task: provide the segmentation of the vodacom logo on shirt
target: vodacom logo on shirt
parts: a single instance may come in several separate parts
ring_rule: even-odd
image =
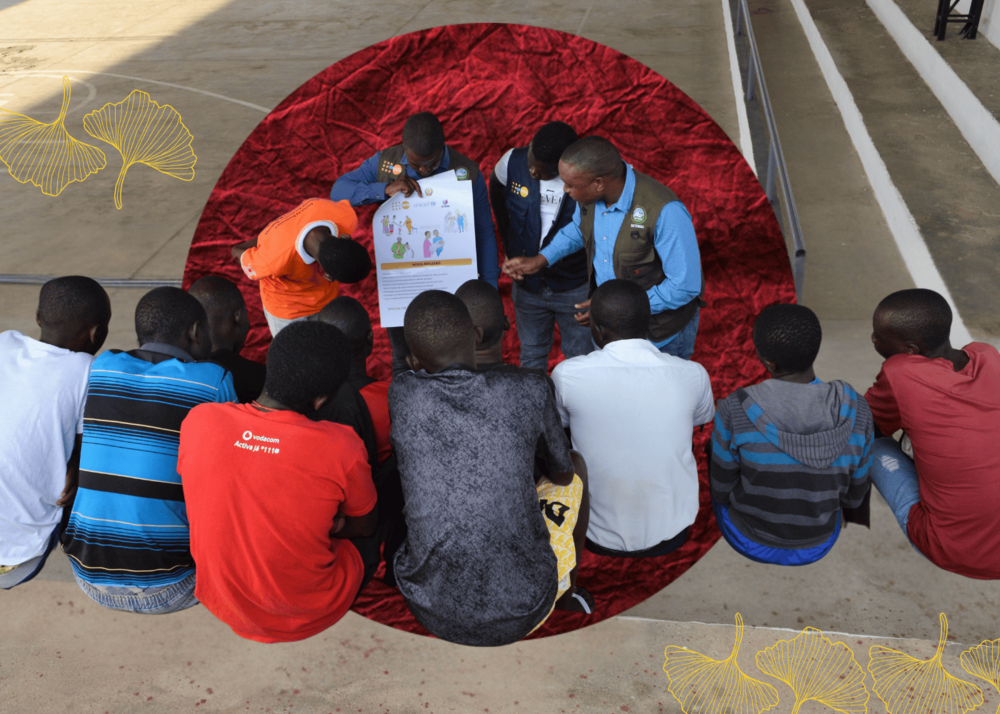
[[[260,452],[272,454],[276,454],[280,453],[280,449],[276,446],[269,446],[269,444],[279,444],[281,439],[253,434],[251,430],[247,430],[242,433],[242,442],[239,438],[235,441],[234,447],[250,451],[255,453]],[[263,442],[263,444],[259,443],[251,443],[254,442]]]

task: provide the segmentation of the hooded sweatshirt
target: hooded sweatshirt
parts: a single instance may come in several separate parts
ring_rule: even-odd
[[[869,488],[868,472],[873,438],[873,421],[867,402],[846,382],[800,384],[773,379],[739,390],[718,402],[710,477],[713,500],[728,507],[729,516],[736,528],[746,537],[762,545],[780,548],[809,548],[826,542],[834,534],[841,507],[858,508]]]

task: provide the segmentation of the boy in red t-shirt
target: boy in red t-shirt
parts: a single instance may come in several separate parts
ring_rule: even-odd
[[[196,597],[241,637],[262,642],[296,641],[315,635],[341,619],[378,566],[382,531],[365,445],[349,427],[324,421],[312,421],[304,415],[321,407],[343,384],[351,367],[350,346],[344,334],[327,324],[308,322],[289,325],[274,338],[268,351],[268,371],[263,394],[251,404],[212,404],[192,410],[182,424],[178,462],[191,530],[191,551],[197,566]]]
[[[939,567],[974,579],[1000,579],[1000,530],[993,525],[1000,506],[1000,455],[995,446],[1000,427],[1000,353],[990,345],[972,342],[960,350],[952,348],[949,338],[953,314],[945,298],[931,290],[915,289],[896,292],[881,301],[874,314],[872,341],[877,352],[886,359],[874,385],[865,394],[878,430],[887,436],[902,428],[912,445],[912,458],[889,436],[874,441],[871,480],[883,496],[913,545]]]
[[[255,238],[239,244],[231,250],[249,279],[260,281],[261,299],[272,337],[293,321],[313,319],[322,307],[337,296],[340,282],[355,283],[365,278],[370,271],[371,263],[367,250],[349,238],[357,227],[357,215],[346,200],[335,202],[325,199],[310,199],[273,221]]]

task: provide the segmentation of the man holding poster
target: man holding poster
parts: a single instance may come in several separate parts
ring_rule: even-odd
[[[354,206],[385,202],[394,197],[424,199],[425,195],[417,181],[447,173],[452,175],[451,185],[457,182],[471,188],[471,205],[475,234],[473,255],[467,255],[465,250],[454,253],[454,259],[473,258],[473,277],[478,277],[496,287],[499,274],[497,247],[486,183],[477,164],[445,144],[444,132],[438,119],[428,111],[409,116],[403,128],[401,144],[380,151],[368,159],[357,169],[338,178],[331,191],[331,200],[347,200]],[[408,370],[404,357],[409,353],[402,330],[402,311],[398,320],[388,320],[384,309],[381,322],[387,329],[393,349],[393,374]],[[431,229],[443,234],[459,231],[454,217],[456,209],[468,214],[469,204],[458,206],[442,212],[443,220]],[[459,241],[451,239],[447,253],[432,256],[435,260],[448,258]],[[399,267],[394,275],[400,283],[403,275],[419,273]],[[384,277],[389,274],[379,271],[380,302],[382,297]],[[432,227],[422,226],[414,215],[412,224],[421,231]],[[466,279],[456,276],[451,293]],[[445,196],[425,196],[441,205]],[[378,240],[376,240],[376,261],[381,265]],[[401,215],[405,210],[400,206],[389,214]],[[449,212],[453,217],[450,222],[446,216]],[[383,216],[377,215],[376,226]]]

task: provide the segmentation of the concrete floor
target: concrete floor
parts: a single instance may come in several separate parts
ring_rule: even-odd
[[[294,645],[263,646],[238,639],[202,608],[163,618],[125,617],[90,604],[71,581],[67,560],[57,553],[36,582],[3,594],[5,623],[0,645],[0,712],[265,711],[680,711],[663,681],[663,646],[677,643],[721,659],[729,654],[736,610],[751,627],[740,662],[755,677],[752,652],[793,634],[769,628],[815,628],[863,635],[835,638],[854,646],[863,666],[871,635],[937,640],[939,611],[947,612],[955,640],[971,644],[1000,635],[1000,593],[994,584],[964,579],[936,569],[910,548],[879,496],[873,497],[873,530],[849,527],[829,557],[807,568],[781,569],[748,563],[721,543],[673,585],[623,616],[573,634],[488,651],[465,649],[391,630],[352,614],[319,637]],[[680,86],[735,139],[739,133],[720,3],[631,0],[624,4],[444,0],[389,8],[356,3],[158,0],[103,3],[99,11],[60,0],[0,1],[0,104],[49,122],[58,110],[59,77],[67,72],[78,79],[67,127],[82,140],[81,115],[138,88],[179,109],[197,141],[197,178],[186,184],[138,165],[129,171],[121,212],[111,202],[117,156],[103,175],[69,186],[57,200],[0,176],[0,239],[5,250],[1,273],[178,278],[203,204],[230,157],[267,111],[308,78],[344,56],[390,36],[447,23],[495,21],[535,24],[583,35],[632,55]],[[825,339],[817,369],[823,379],[845,378],[862,391],[874,380],[880,361],[869,343],[871,310],[886,293],[913,285],[788,0],[751,0],[754,25],[809,253],[804,300],[823,320]],[[922,153],[897,130],[928,109],[934,128],[950,132],[886,42],[856,9],[808,0],[822,31],[868,118],[908,203],[928,206],[928,219],[945,221],[927,243],[949,253],[949,241],[988,242],[990,222],[966,217],[958,203],[987,211],[991,187],[969,190],[949,153]],[[1,285],[0,327],[33,334],[37,287]],[[971,284],[989,305],[988,273],[997,262],[965,260],[941,269],[957,298]],[[134,345],[131,315],[143,290],[114,289],[110,348]],[[976,328],[994,337],[989,311],[969,308]],[[926,642],[898,642],[891,645],[922,657],[933,652]],[[793,708],[786,686],[769,679],[782,692],[778,712]],[[882,69],[882,79],[865,74],[867,53]],[[921,175],[934,169],[950,193]],[[958,676],[957,653],[949,649],[946,665]],[[879,114],[879,95],[889,107]],[[870,708],[884,710],[874,695]]]

